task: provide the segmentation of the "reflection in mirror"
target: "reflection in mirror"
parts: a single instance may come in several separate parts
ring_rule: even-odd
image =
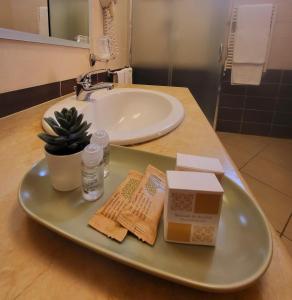
[[[0,28],[4,28],[24,32],[38,34],[45,36],[55,37],[67,40],[71,40],[83,43],[88,43],[89,27],[88,0],[27,0],[23,1],[15,0],[0,0]]]

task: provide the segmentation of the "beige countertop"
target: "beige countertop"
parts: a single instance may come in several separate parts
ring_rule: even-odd
[[[56,99],[46,103],[4,118],[0,119],[0,163],[1,167],[0,178],[1,185],[0,196],[0,299],[164,299],[278,299],[283,300],[292,298],[292,267],[291,258],[273,229],[272,230],[274,252],[271,264],[264,276],[252,286],[243,291],[227,294],[213,294],[199,291],[169,282],[130,268],[110,260],[71,242],[57,235],[28,218],[17,202],[18,187],[25,172],[29,170],[33,164],[44,157],[43,144],[37,137],[37,133],[41,131],[41,117],[48,108],[60,99]],[[183,123],[176,129],[170,133],[156,140],[134,146],[134,148],[167,155],[173,156],[178,152],[183,152],[218,157],[222,163],[227,174],[235,180],[240,181],[239,173],[213,130],[209,124],[188,90],[183,88],[144,86],[137,86],[169,93],[178,98],[184,106],[186,114]]]

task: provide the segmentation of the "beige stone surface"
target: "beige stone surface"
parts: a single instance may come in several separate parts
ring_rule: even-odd
[[[271,223],[278,232],[282,231],[287,221],[292,210],[292,199],[278,191],[267,185],[244,173],[242,174],[245,180],[254,194],[262,209]]]
[[[248,161],[254,157],[267,146],[268,142],[268,138],[265,137],[248,135],[223,132],[217,132],[220,139],[236,165],[239,169],[243,167]]]
[[[284,236],[282,236],[281,241],[282,239],[283,243],[286,247],[291,256],[292,256],[292,240],[289,239]]]
[[[247,174],[266,184],[283,193],[292,198],[292,184],[291,186],[292,178],[292,169],[290,170],[272,161],[263,158],[259,156],[253,159],[246,164],[241,170],[242,172]]]
[[[284,236],[287,237],[292,243],[292,217],[290,217],[289,221],[286,228],[285,227]],[[291,214],[292,216],[292,213]]]
[[[19,184],[25,172],[31,168],[32,164],[44,157],[41,142],[36,135],[41,129],[40,119],[42,115],[56,100],[55,100],[8,117],[0,119],[0,160],[1,167],[0,178],[1,182],[0,195],[0,299],[84,299],[244,299],[248,300],[253,299],[259,300],[264,299],[291,299],[292,291],[292,267],[291,259],[286,249],[272,228],[274,247],[273,259],[269,268],[262,278],[252,286],[243,291],[227,294],[216,294],[202,292],[175,284],[132,269],[103,257],[62,238],[39,225],[28,218],[17,203],[17,195]],[[187,89],[182,88],[156,87],[144,86],[142,87],[166,92],[178,98],[185,107],[186,115],[182,124],[174,131],[159,139],[146,143],[133,146],[138,149],[174,156],[177,151],[201,155],[205,155],[218,157],[222,163],[227,173],[239,182],[240,176],[218,138]]]
[[[292,140],[290,139],[278,139],[274,138],[272,141],[258,156],[259,157],[277,164],[279,166],[289,170],[292,171]]]

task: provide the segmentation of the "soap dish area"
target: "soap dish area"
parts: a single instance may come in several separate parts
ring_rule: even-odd
[[[165,279],[197,289],[216,292],[225,292],[239,290],[250,285],[263,275],[270,263],[272,254],[272,240],[268,225],[264,215],[253,199],[238,185],[230,179],[223,177],[222,184],[224,190],[223,203],[216,245],[215,247],[178,244],[165,242],[163,238],[163,221],[160,222],[157,240],[153,247],[140,241],[129,234],[121,244],[110,239],[88,226],[88,221],[105,202],[122,181],[126,178],[128,171],[132,169],[143,172],[149,163],[163,171],[175,169],[175,158],[168,157],[118,146],[111,146],[110,174],[105,181],[105,192],[101,199],[95,202],[88,202],[82,199],[82,194],[80,188],[70,192],[58,192],[53,189],[50,183],[47,165],[45,160],[39,161],[24,177],[19,190],[19,203],[26,213],[33,219],[56,233],[96,252],[126,265]]]

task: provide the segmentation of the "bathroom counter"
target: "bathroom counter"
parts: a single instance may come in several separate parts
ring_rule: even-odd
[[[57,235],[28,218],[17,202],[17,195],[19,184],[26,171],[30,169],[33,164],[44,157],[43,144],[37,137],[37,133],[41,131],[41,118],[44,112],[53,104],[61,99],[57,99],[4,118],[0,119],[0,162],[1,166],[0,179],[1,184],[0,195],[0,221],[1,225],[0,234],[0,299],[13,299],[17,297],[21,299],[228,299],[272,299],[292,299],[292,264],[291,259],[274,229],[271,229],[273,238],[274,250],[271,264],[264,276],[256,283],[245,290],[229,294],[212,294],[195,290],[160,279],[117,263],[73,243]],[[196,103],[188,89],[184,88],[149,86],[134,86],[166,92],[178,98],[184,106],[186,115],[182,124],[172,132],[156,140],[133,146],[134,148],[171,156],[175,156],[177,151],[200,155],[214,156],[220,159],[228,176],[240,183],[249,191],[235,166],[221,143]]]

